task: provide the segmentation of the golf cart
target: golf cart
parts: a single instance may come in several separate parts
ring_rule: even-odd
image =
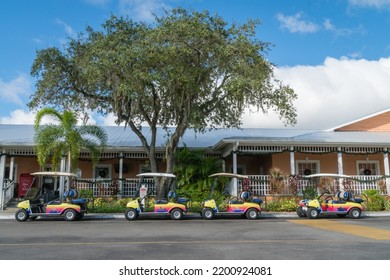
[[[34,176],[31,184],[22,202],[18,203],[17,207],[20,208],[15,215],[16,221],[23,222],[29,219],[34,220],[38,217],[62,217],[67,221],[80,220],[87,211],[87,199],[83,198],[77,198],[78,194],[76,190],[71,189],[65,192],[62,199],[58,198],[50,201],[48,201],[49,193],[45,186],[44,182],[45,178],[58,179],[62,177],[76,177],[76,175],[72,173],[60,172],[38,172],[30,174]],[[37,178],[42,178],[41,182],[38,182]],[[38,183],[42,185],[37,186]]]
[[[212,199],[212,195],[215,187],[221,177],[230,179],[230,185],[234,179],[240,179],[244,182],[249,183],[248,176],[236,174],[226,173],[216,173],[209,176],[214,178],[214,182],[211,189],[210,198],[207,200],[202,202],[202,210],[201,214],[204,219],[210,220],[217,216],[232,216],[236,215],[245,217],[249,219],[257,219],[261,213],[261,208],[260,206],[263,201],[259,198],[253,198],[250,191],[246,190],[240,193],[239,198],[231,196],[227,186],[225,186],[225,191],[221,194],[226,196],[226,209],[223,210],[218,208],[217,204],[215,199]]]
[[[304,199],[300,201],[296,211],[299,217],[307,217],[311,219],[317,218],[321,215],[335,215],[339,217],[345,217],[347,216],[354,219],[360,218],[361,214],[364,209],[362,204],[367,198],[358,197],[351,191],[338,191],[333,195],[326,187],[317,198],[313,199]],[[314,174],[303,177],[307,179],[326,177],[337,178],[342,180],[351,178],[351,176],[334,174]]]
[[[141,173],[136,176],[140,178],[136,194],[138,197],[132,201],[128,202],[126,207],[128,208],[125,213],[125,218],[130,221],[137,219],[140,216],[170,216],[172,220],[180,220],[187,211],[190,200],[187,198],[178,198],[175,188],[176,188],[175,175],[167,173]],[[164,184],[169,184],[168,190],[170,189],[166,200],[155,200],[154,202],[153,209],[147,209],[146,202],[147,199],[150,195],[152,188],[155,187],[155,182],[154,177],[157,180],[164,180]]]

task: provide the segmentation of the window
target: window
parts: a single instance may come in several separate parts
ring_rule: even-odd
[[[111,177],[111,165],[109,164],[98,164],[95,166],[94,173],[94,178],[101,179],[110,179]]]
[[[380,175],[379,165],[379,161],[374,161],[367,160],[363,161],[357,161],[357,174],[362,175]]]
[[[319,173],[319,161],[315,160],[302,160],[304,161],[297,160],[296,163],[297,164],[296,168],[298,172],[296,173],[299,175],[307,175]]]

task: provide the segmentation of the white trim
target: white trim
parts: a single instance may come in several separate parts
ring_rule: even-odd
[[[365,174],[360,174],[359,165],[360,164],[368,163],[371,164],[375,164],[376,172],[376,174],[370,174],[373,175],[379,175],[381,174],[379,160],[356,160],[356,174],[359,175],[363,175]]]
[[[106,177],[106,179],[111,178],[112,178],[112,164],[97,164],[93,166],[93,177],[96,179],[105,179],[103,178],[98,178],[96,172],[96,168],[106,168],[108,169],[108,173]]]
[[[390,111],[390,108],[388,108],[381,111],[371,114],[367,116],[356,119],[338,126],[325,130],[326,131],[333,131],[346,126],[362,121],[388,112]]]
[[[317,171],[317,173],[319,173],[321,169],[320,168],[320,160],[297,160],[295,161],[296,165],[296,169],[295,171],[296,175],[299,175],[299,164],[302,163],[316,163]]]

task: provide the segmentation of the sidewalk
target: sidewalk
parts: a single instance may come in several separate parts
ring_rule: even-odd
[[[107,219],[124,219],[124,213],[89,213],[85,215],[84,219],[92,220]],[[295,212],[262,212],[259,219],[264,218],[299,218]],[[11,219],[15,220],[15,214],[18,208],[14,207],[10,207],[0,212],[0,220],[5,219]],[[386,211],[374,212],[369,211],[365,212],[362,212],[362,217],[377,217],[390,216],[390,211]],[[185,216],[192,218],[201,218],[199,213],[190,213]]]

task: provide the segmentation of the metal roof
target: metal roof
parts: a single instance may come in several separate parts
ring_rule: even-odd
[[[370,146],[390,146],[390,132],[349,132],[316,130],[282,129],[245,128],[243,129],[224,129],[208,130],[203,133],[197,133],[189,128],[181,139],[180,146],[185,145],[192,148],[213,148],[218,149],[227,144],[238,143],[242,143],[268,145],[335,145],[342,144]],[[34,132],[33,125],[20,125],[0,124],[0,146],[34,146]],[[141,142],[129,127],[117,126],[105,126],[104,128],[108,135],[108,145],[111,148],[128,147],[138,148],[142,147]],[[167,140],[167,132],[163,129],[159,127],[157,135],[157,147],[164,147]],[[142,132],[148,140],[150,137],[150,129],[147,127],[143,127]],[[174,128],[170,130],[173,132]]]

